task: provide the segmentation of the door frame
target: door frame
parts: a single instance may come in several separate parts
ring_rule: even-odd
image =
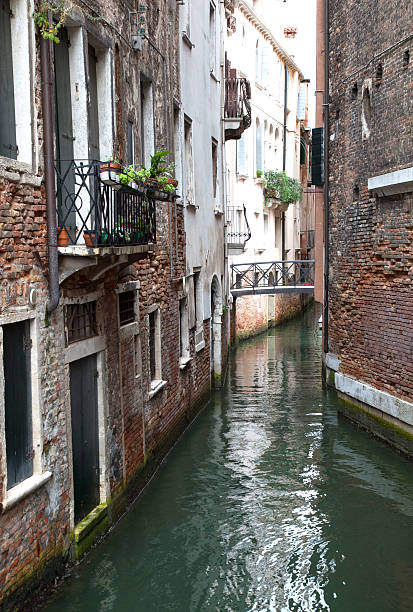
[[[97,382],[98,433],[99,471],[99,491],[100,503],[105,502],[109,496],[109,479],[107,469],[107,458],[108,454],[106,438],[105,421],[108,413],[106,389],[106,343],[105,338],[99,336],[79,341],[68,346],[65,350],[65,360],[67,384],[67,400],[66,404],[68,459],[71,486],[70,515],[71,528],[75,527],[74,510],[74,487],[73,464],[72,431],[71,403],[70,390],[70,363],[92,355],[96,355],[96,362],[98,375]]]

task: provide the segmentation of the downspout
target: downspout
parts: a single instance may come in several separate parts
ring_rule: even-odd
[[[285,64],[284,71],[285,82],[284,85],[284,110],[283,133],[283,170],[285,173],[286,167],[286,162],[287,140],[287,114],[288,80],[288,69]],[[285,212],[282,212],[282,261],[286,260],[285,259]],[[284,273],[283,276],[284,279]]]
[[[325,16],[325,65],[324,69],[325,73],[324,96],[323,104],[324,116],[324,301],[323,324],[323,342],[324,352],[327,353],[329,349],[328,344],[329,340],[328,329],[329,305],[328,303],[329,299],[329,0],[324,0]]]
[[[54,88],[51,65],[51,42],[40,37],[41,80],[42,88],[42,101],[44,140],[43,148],[46,198],[47,218],[48,257],[49,277],[49,300],[47,304],[47,313],[50,314],[56,309],[59,303],[59,286],[58,263],[57,236],[56,203],[55,174],[54,163],[54,133],[53,110],[53,92]]]

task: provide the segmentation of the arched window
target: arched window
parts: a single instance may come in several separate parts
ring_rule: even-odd
[[[263,140],[262,127],[258,118],[257,117],[256,124],[256,169],[257,175],[263,172]]]

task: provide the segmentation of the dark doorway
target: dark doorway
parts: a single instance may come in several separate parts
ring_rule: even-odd
[[[79,522],[94,508],[100,503],[99,488],[99,460],[98,427],[97,384],[97,361],[96,354],[70,363],[70,382],[71,404],[72,434],[73,467],[75,514],[75,523]]]

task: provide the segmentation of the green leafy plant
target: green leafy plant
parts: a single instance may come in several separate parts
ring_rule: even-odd
[[[262,178],[263,174],[264,173],[260,170],[257,170],[256,173],[257,178]]]
[[[128,165],[119,175],[120,181],[122,185],[127,185],[132,181],[137,180],[141,180],[138,174],[133,165]]]
[[[291,203],[302,200],[302,185],[298,180],[288,177],[284,171],[277,171],[269,170],[264,172],[264,178],[265,200],[273,199],[277,199],[285,203]]]
[[[72,0],[62,0],[55,6],[47,0],[41,0],[39,10],[33,13],[33,18],[35,23],[39,29],[41,35],[44,39],[49,40],[57,44],[60,42],[59,35],[59,30],[65,25],[68,15],[70,15],[75,7],[78,9],[92,21],[98,21],[102,19],[100,16],[92,16],[76,3]],[[52,16],[52,20],[49,20],[50,13]]]
[[[150,178],[157,179],[161,176],[166,174],[169,169],[169,165],[165,165],[165,157],[170,154],[170,151],[163,150],[158,152],[151,156],[150,173]]]

